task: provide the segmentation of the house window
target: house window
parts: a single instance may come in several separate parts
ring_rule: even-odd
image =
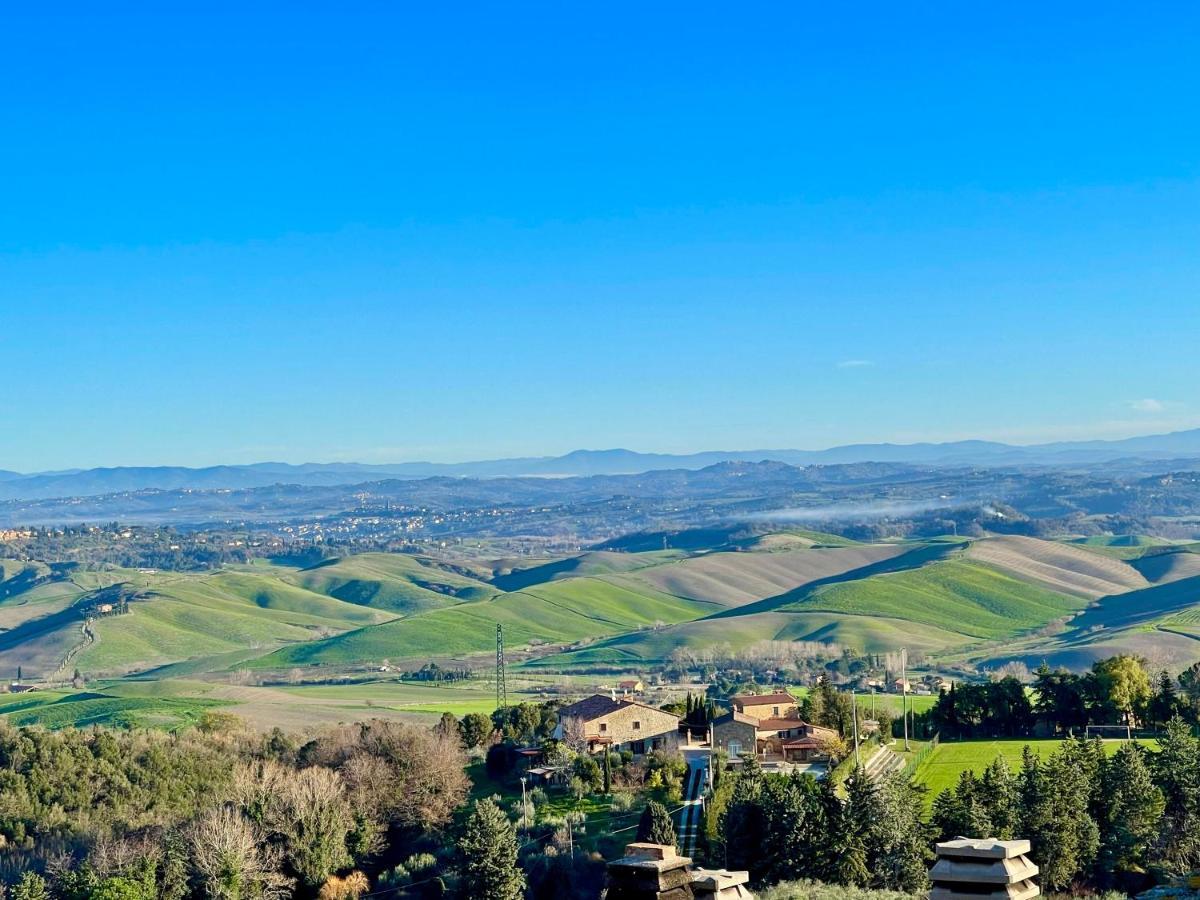
[[[633,730],[640,730],[641,726],[640,721],[636,720],[632,724]]]
[[[777,718],[780,717],[780,706],[773,706],[773,716]]]
[[[640,755],[645,753],[645,743],[642,741],[635,741],[630,743],[631,751],[636,755]]]
[[[742,750],[742,744],[738,741],[728,741],[728,753],[731,757],[735,757],[741,754]]]
[[[599,726],[600,733],[607,733],[607,723],[602,722]]]

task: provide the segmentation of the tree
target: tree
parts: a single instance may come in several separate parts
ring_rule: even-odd
[[[479,900],[521,900],[525,887],[525,877],[517,864],[518,846],[515,828],[494,800],[486,799],[475,802],[458,844],[458,849],[463,862],[462,875],[463,896]]]
[[[1099,827],[1089,811],[1095,784],[1095,761],[1092,749],[1083,740],[1068,740],[1044,764],[1029,747],[1025,748],[1022,770],[1019,779],[1021,810],[1020,835],[1032,842],[1032,858],[1040,866],[1043,885],[1054,890],[1064,890],[1076,879],[1090,870],[1097,854],[1099,843]]]
[[[1003,756],[997,756],[980,777],[976,790],[977,796],[986,813],[991,826],[991,834],[985,836],[1006,840],[1015,838],[1019,813],[1017,783]]]
[[[227,806],[207,811],[193,826],[189,836],[192,863],[204,892],[213,900],[280,900],[291,893],[292,881],[279,872],[279,853],[241,812]]]
[[[1200,709],[1200,662],[1196,662],[1179,675],[1179,682],[1184,694],[1193,710],[1193,718]]]
[[[40,875],[27,870],[9,891],[10,900],[50,900],[50,893],[46,881]]]
[[[467,749],[471,749],[482,746],[492,734],[493,724],[490,718],[481,713],[469,713],[462,718],[459,723],[460,736],[463,744]]]
[[[1200,865],[1200,743],[1192,736],[1190,728],[1182,718],[1176,717],[1167,723],[1165,733],[1159,742],[1159,752],[1153,760],[1154,779],[1163,795],[1164,808],[1155,856],[1172,873],[1188,872]]]
[[[643,810],[637,830],[637,841],[671,846],[675,846],[677,841],[675,831],[668,812],[664,805],[654,800],[650,800]]]
[[[1101,850],[1104,870],[1112,872],[1141,870],[1146,862],[1151,843],[1157,834],[1165,803],[1162,793],[1154,784],[1141,747],[1126,742],[1104,765],[1103,781],[1104,791]]]
[[[355,826],[355,820],[343,782],[338,773],[322,767],[310,767],[297,772],[284,770],[277,766],[269,766],[263,776],[264,785],[270,793],[266,806],[264,823],[271,833],[278,835],[282,840],[287,861],[306,886],[318,887],[337,871],[348,866],[352,861],[347,848],[347,837]]]
[[[1151,697],[1151,690],[1149,677],[1141,660],[1130,655],[1119,655],[1094,663],[1093,672],[1100,699],[1112,707],[1119,715],[1122,724],[1134,724],[1139,713]]]
[[[461,740],[461,734],[458,721],[452,712],[445,711],[434,728],[439,735],[445,738],[452,738],[456,740]]]
[[[1174,681],[1166,670],[1160,672],[1156,688],[1147,708],[1148,716],[1152,724],[1161,728],[1184,709],[1184,704],[1176,689]]]
[[[749,756],[745,760],[733,786],[732,793],[719,829],[724,836],[727,866],[731,869],[757,871],[762,869],[764,824],[759,803],[763,789],[764,777],[756,757]]]

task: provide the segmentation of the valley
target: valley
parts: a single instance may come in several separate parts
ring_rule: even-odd
[[[741,658],[896,654],[904,647],[925,672],[981,673],[1015,662],[1033,670],[1043,662],[1080,669],[1114,653],[1136,653],[1156,668],[1180,669],[1200,659],[1200,578],[1196,545],[1158,540],[1048,540],[1014,535],[867,542],[793,528],[737,537],[716,533],[707,547],[632,551],[600,550],[523,560],[460,552],[445,555],[366,552],[302,565],[259,559],[206,572],[175,572],[102,566],[91,570],[39,561],[5,561],[0,589],[0,669],[62,692],[30,694],[0,712],[23,722],[192,721],[210,706],[246,715],[263,726],[379,715],[405,717],[487,710],[494,704],[491,676],[497,624],[502,625],[512,671],[536,697],[580,679],[580,688],[605,684],[623,673],[643,674],[710,660],[728,667]],[[465,672],[461,683],[424,688],[400,676],[431,663]],[[86,685],[84,696],[71,696],[71,681]]]

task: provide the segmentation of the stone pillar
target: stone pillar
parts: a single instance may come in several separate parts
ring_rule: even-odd
[[[701,868],[692,871],[693,889],[696,900],[754,900],[753,894],[748,890],[749,875],[747,871],[708,870]]]
[[[647,843],[632,843],[626,847],[626,855],[621,859],[608,863],[606,900],[694,900],[690,867],[691,859],[678,855],[674,847]]]
[[[933,886],[929,900],[980,900],[987,897],[996,900],[1029,900],[1040,895],[1040,889],[1032,880],[1038,873],[1038,868],[1025,856],[1030,850],[1030,842],[1026,840],[1003,841],[992,839],[959,839],[937,844],[936,849],[938,858],[930,873]]]

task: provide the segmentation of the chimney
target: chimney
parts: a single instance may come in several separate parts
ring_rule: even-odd
[[[937,860],[930,873],[933,886],[929,900],[980,900],[987,897],[996,900],[1029,900],[1040,895],[1040,889],[1032,880],[1040,870],[1026,857],[1031,848],[1029,840],[1002,841],[993,839],[960,839],[936,844]]]
[[[694,900],[689,858],[679,856],[673,846],[645,843],[632,843],[627,846],[625,857],[608,864],[606,900]]]
[[[746,885],[749,880],[749,873],[699,869],[691,871],[691,858],[679,856],[673,846],[644,843],[633,843],[627,846],[625,856],[608,864],[606,900],[754,900]]]
[[[692,871],[693,890],[696,900],[753,900],[753,895],[747,886],[749,879],[749,871],[731,872],[723,869],[717,870],[708,870],[702,868]]]

